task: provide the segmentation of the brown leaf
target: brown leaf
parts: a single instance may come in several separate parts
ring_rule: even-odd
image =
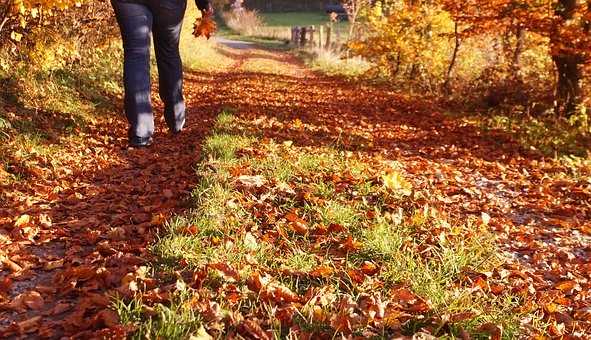
[[[298,220],[299,220],[299,218],[295,213],[291,212],[290,212],[284,217],[290,222],[294,222]]]
[[[372,276],[376,274],[379,270],[378,266],[371,262],[367,261],[365,261],[362,265],[360,269],[365,275]]]
[[[319,266],[311,272],[310,273],[311,276],[316,277],[328,277],[334,273],[334,272],[333,268],[326,266]]]
[[[250,276],[247,281],[247,285],[249,289],[255,292],[259,292],[262,288],[262,287],[267,285],[269,280],[267,278],[263,278],[258,272],[252,272]]]
[[[587,307],[576,310],[574,314],[574,318],[578,320],[582,320],[584,321],[591,322],[591,307]]]
[[[240,277],[239,273],[231,266],[225,263],[219,263],[209,264],[208,267],[215,269],[221,272],[226,280],[231,281],[237,281],[241,278]]]
[[[351,334],[352,332],[352,328],[351,321],[349,316],[344,314],[345,313],[339,313],[334,317],[332,318],[331,323],[331,327],[335,329],[336,332],[342,332],[345,334]]]
[[[485,324],[484,324],[478,328],[478,332],[486,333],[490,335],[491,336],[491,340],[500,340],[502,335],[502,328],[499,326],[492,323],[487,323]]]
[[[119,323],[119,319],[118,314],[111,310],[103,310],[96,314],[93,321],[93,324],[97,325],[98,324],[110,328],[117,326]]]
[[[22,334],[26,334],[34,332],[39,328],[39,325],[42,318],[41,316],[38,316],[22,321],[17,324],[18,326],[19,332]]]
[[[359,270],[355,269],[351,269],[347,271],[347,273],[353,282],[360,284],[364,282],[365,278],[365,276],[363,272]]]
[[[341,244],[342,248],[348,252],[355,252],[361,249],[361,244],[352,237],[353,236],[348,236],[346,240]]]
[[[7,307],[14,310],[22,312],[26,310],[27,307],[33,310],[39,310],[43,308],[45,304],[44,300],[40,293],[36,291],[28,291],[18,295],[10,302]]]
[[[198,227],[195,225],[191,225],[187,227],[183,229],[182,228],[182,233],[187,235],[191,235],[193,236],[198,234],[199,232],[199,227]]]
[[[70,310],[72,307],[72,305],[65,303],[59,303],[49,311],[49,314],[52,315],[58,315]]]
[[[64,263],[64,260],[62,259],[59,260],[46,262],[43,268],[48,271],[63,267]]]
[[[261,327],[259,323],[255,320],[245,320],[240,326],[241,334],[250,339],[261,340],[271,340],[271,338]]]
[[[328,232],[333,233],[340,233],[346,231],[346,228],[343,226],[339,224],[337,224],[331,223],[328,228]]]
[[[308,230],[308,228],[307,224],[303,221],[302,221],[299,220],[294,222],[289,225],[292,230],[297,234],[303,235],[307,234]]]
[[[22,271],[23,269],[22,267],[10,259],[6,257],[2,256],[0,256],[0,258],[3,264],[8,267],[11,271],[16,273]]]

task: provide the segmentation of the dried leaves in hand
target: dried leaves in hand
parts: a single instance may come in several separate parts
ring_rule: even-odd
[[[194,25],[194,31],[193,33],[195,37],[206,37],[208,40],[217,30],[217,25],[214,21],[210,15],[205,15],[197,20]]]

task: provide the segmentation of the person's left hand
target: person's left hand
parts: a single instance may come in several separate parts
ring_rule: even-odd
[[[213,7],[209,6],[208,10],[202,10],[202,17],[198,18],[194,26],[194,31],[193,33],[195,37],[199,37],[203,36],[208,39],[214,34],[217,29],[217,25],[213,19]]]
[[[212,5],[209,5],[207,9],[201,10],[202,16],[203,17],[212,17],[214,14],[214,9]]]

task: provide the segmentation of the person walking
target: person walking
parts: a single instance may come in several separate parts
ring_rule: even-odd
[[[153,36],[159,79],[159,94],[164,104],[164,116],[168,127],[173,134],[181,133],[185,123],[185,106],[183,94],[183,76],[182,63],[179,50],[180,35],[187,4],[187,0],[111,0],[122,37],[124,52],[124,109],[129,125],[128,135],[130,147],[146,147],[151,145],[154,131],[154,119],[150,96],[151,85],[150,78],[150,43]],[[209,0],[196,0],[197,6],[204,16],[211,16],[213,11]]]

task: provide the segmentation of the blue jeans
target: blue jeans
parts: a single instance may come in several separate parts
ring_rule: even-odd
[[[185,106],[182,88],[182,63],[179,51],[179,43],[183,20],[186,9],[187,0],[111,0],[121,32],[124,50],[124,110],[130,125],[129,132],[129,140],[141,140],[148,139],[154,134],[154,119],[150,97],[150,39],[153,34],[154,45],[159,77],[159,94],[164,104],[164,116],[169,129],[174,132],[179,132],[185,124]]]

